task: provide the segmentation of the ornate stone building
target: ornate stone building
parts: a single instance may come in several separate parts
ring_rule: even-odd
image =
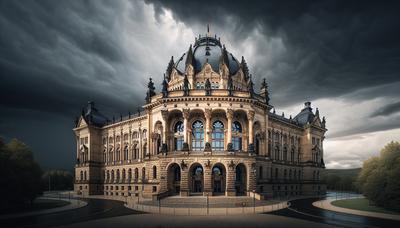
[[[110,121],[97,110],[91,101],[84,109],[74,128],[77,144],[76,152],[77,160],[75,168],[75,191],[81,194],[102,194],[110,196],[125,196],[138,195],[144,197],[179,194],[185,196],[208,194],[233,196],[246,195],[253,191],[267,197],[280,196],[321,194],[325,193],[325,186],[319,178],[324,169],[323,152],[324,135],[326,131],[324,118],[320,119],[318,108],[314,113],[310,102],[306,102],[304,107],[294,118],[276,114],[270,102],[267,83],[264,79],[259,92],[255,92],[251,75],[243,57],[239,62],[214,35],[198,36],[185,54],[176,61],[172,57],[164,75],[161,93],[156,94],[153,82],[149,81],[144,111]]]

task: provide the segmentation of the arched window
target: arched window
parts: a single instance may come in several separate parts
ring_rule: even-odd
[[[134,173],[134,178],[137,180],[139,177],[138,168],[135,168]]]
[[[291,157],[290,155],[291,159],[291,160],[289,161],[294,162],[294,150],[292,147],[291,153]]]
[[[116,177],[117,183],[120,179],[120,170],[118,169],[117,168]]]
[[[146,155],[147,153],[147,144],[146,142],[143,146],[143,154]]]
[[[147,131],[148,130],[144,129],[142,135],[143,140],[144,139],[147,138]]]
[[[261,165],[259,168],[259,179],[263,179],[263,168]]]
[[[145,179],[146,177],[145,167],[143,167],[142,170],[142,179]]]
[[[174,149],[178,151],[182,150],[183,145],[184,141],[184,123],[183,125],[182,121],[178,121],[175,125],[174,130]]]
[[[128,146],[125,146],[124,151],[124,160],[128,160]]]
[[[132,178],[132,169],[129,169],[128,172],[128,180],[129,182]]]
[[[192,150],[196,151],[203,150],[204,146],[204,131],[203,124],[201,121],[197,120],[192,125]]]
[[[126,177],[126,171],[124,168],[122,171],[122,180],[125,181]]]
[[[224,126],[222,122],[220,121],[216,121],[213,123],[212,134],[212,149],[215,150],[224,150]]]
[[[242,150],[242,128],[241,124],[237,121],[234,121],[232,124],[232,145],[234,150],[237,151]]]
[[[84,180],[87,180],[87,173],[88,172],[84,171]]]
[[[283,152],[283,160],[286,161],[287,161],[287,149],[288,148],[284,147]]]
[[[80,171],[80,180],[83,180],[83,171]]]
[[[116,151],[116,161],[120,161],[120,149],[118,144],[117,148],[118,147]]]
[[[155,166],[153,166],[153,179],[157,179],[157,167]]]
[[[111,180],[110,179],[110,173],[108,169],[106,174],[107,178],[107,181]]]
[[[113,150],[111,147],[109,151],[108,161],[111,162],[113,161]]]

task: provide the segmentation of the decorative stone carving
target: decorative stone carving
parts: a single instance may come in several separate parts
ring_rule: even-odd
[[[183,118],[188,119],[189,118],[190,110],[191,109],[185,108],[182,110],[183,116]]]
[[[249,110],[247,113],[247,116],[248,120],[254,121],[252,120],[254,120],[255,112],[253,110]]]

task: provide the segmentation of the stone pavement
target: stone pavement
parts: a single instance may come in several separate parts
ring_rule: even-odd
[[[64,206],[47,209],[34,211],[19,213],[8,214],[0,215],[0,219],[6,219],[15,218],[38,215],[55,213],[63,211],[71,210],[80,208],[86,206],[87,206],[87,202],[81,200],[75,199],[62,198],[46,197],[38,197],[38,199],[47,199],[60,200],[69,202],[69,204]]]
[[[174,227],[172,228],[188,227],[193,228],[202,227],[200,228],[209,227],[207,228],[216,227],[221,228],[225,227],[234,228],[253,227],[257,228],[274,227],[283,227],[287,228],[296,227],[305,227],[309,228],[314,227],[322,228],[329,227],[334,227],[329,225],[292,218],[285,217],[266,214],[242,215],[230,216],[174,216],[151,214],[134,214],[136,215],[131,215],[95,220],[63,226],[59,227],[67,228],[90,227],[102,228],[105,227],[116,227],[120,228],[125,227],[133,228],[136,227],[143,228],[148,227],[165,228]]]
[[[340,207],[335,206],[330,203],[336,200],[334,199],[329,199],[327,200],[323,200],[314,202],[313,205],[314,206],[319,208],[338,212],[351,214],[365,216],[380,218],[384,219],[399,220],[400,222],[400,215],[388,214],[384,213],[372,212],[357,210]]]

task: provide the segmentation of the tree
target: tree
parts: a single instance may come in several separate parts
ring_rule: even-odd
[[[67,171],[61,170],[47,170],[42,176],[44,190],[48,190],[49,188],[49,178],[50,180],[50,189],[53,190],[69,190],[73,189],[73,177],[72,173]]]
[[[27,202],[32,203],[37,196],[41,194],[41,170],[39,165],[35,162],[31,151],[25,144],[13,138],[8,144],[0,143],[0,172],[2,176],[0,184],[1,206],[3,208],[17,207]]]
[[[379,206],[400,211],[400,179],[399,181],[400,173],[400,142],[390,142],[381,150],[380,157],[374,157],[364,162],[362,170],[359,175],[357,180],[358,186],[362,191],[365,196]]]

